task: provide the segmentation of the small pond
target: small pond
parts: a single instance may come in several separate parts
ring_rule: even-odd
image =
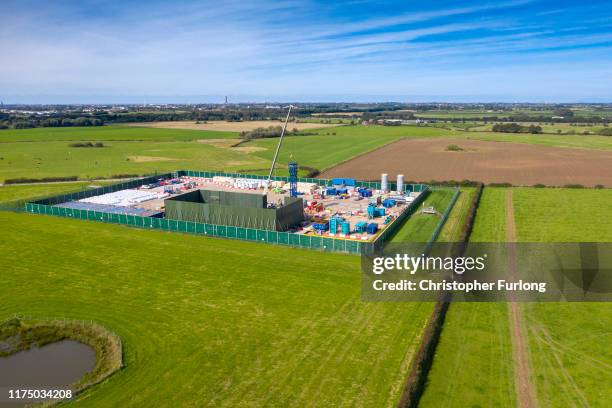
[[[39,348],[33,347],[29,350],[22,351],[0,359],[0,407],[13,407],[26,405],[27,401],[16,403],[8,398],[8,390],[17,388],[22,389],[67,389],[69,385],[77,381],[87,373],[95,368],[96,360],[95,350],[89,346],[73,340],[64,340],[59,342],[49,344]]]

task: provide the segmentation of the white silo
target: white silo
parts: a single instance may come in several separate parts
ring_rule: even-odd
[[[397,177],[397,193],[402,194],[404,193],[404,175],[402,174],[398,174]]]
[[[381,176],[381,190],[386,193],[387,192],[389,191],[388,186],[388,175],[387,173],[383,173]]]

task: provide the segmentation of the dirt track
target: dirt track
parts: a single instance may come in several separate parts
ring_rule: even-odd
[[[525,328],[523,311],[520,304],[515,301],[508,302],[513,352],[515,387],[516,388],[518,405],[521,408],[532,408],[537,407],[536,397],[529,358],[528,341]],[[506,196],[506,242],[516,242],[516,231],[512,193],[512,189],[508,189]],[[510,247],[509,269],[512,275],[516,275],[516,252],[514,247]]]
[[[321,174],[321,178],[344,177],[352,177],[365,180],[376,180],[380,178],[381,173],[388,173],[392,179],[398,174],[404,174],[407,181],[423,181],[468,180],[499,183],[508,182],[514,185],[533,185],[539,183],[554,186],[562,186],[568,184],[581,184],[587,186],[602,185],[612,187],[612,151],[549,147],[538,145],[459,139],[437,138],[435,139],[403,139],[334,167]],[[446,147],[453,143],[464,149],[463,151],[446,151]]]

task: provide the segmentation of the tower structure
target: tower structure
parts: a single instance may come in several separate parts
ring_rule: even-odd
[[[290,194],[291,197],[297,197],[297,182],[298,170],[298,166],[297,162],[293,161],[291,161],[288,165],[289,174]]]

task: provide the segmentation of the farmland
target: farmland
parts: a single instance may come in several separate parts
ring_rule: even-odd
[[[81,178],[109,177],[122,174],[150,174],[184,168],[197,168],[229,171],[244,168],[266,168],[270,163],[258,157],[243,152],[194,141],[190,142],[141,142],[119,141],[107,142],[103,148],[73,148],[66,142],[55,141],[40,143],[0,143],[2,160],[0,160],[0,180],[26,176],[35,178],[59,176],[77,176]]]
[[[590,135],[551,135],[545,134],[539,135],[521,134],[517,134],[474,132],[464,132],[465,139],[471,139],[489,141],[507,142],[538,145],[567,148],[606,150],[612,150],[612,138],[608,136]]]
[[[157,141],[190,141],[202,139],[238,138],[238,132],[225,132],[200,130],[168,129],[154,129],[124,126],[105,126],[101,127],[75,127],[41,128],[14,130],[0,130],[0,143],[9,142],[40,142],[63,141]]]
[[[601,387],[601,383],[609,383],[612,379],[609,368],[612,360],[608,345],[611,337],[612,314],[608,303],[522,303],[521,308],[525,316],[529,346],[529,353],[536,397],[540,406],[573,406],[578,405],[605,406],[611,397],[609,387]],[[513,406],[516,400],[508,311],[506,304],[475,304],[455,303],[449,310],[421,406]],[[612,241],[609,204],[612,195],[610,190],[587,190],[515,188],[513,194],[516,231],[519,241],[534,242]],[[473,241],[488,242],[503,241],[507,234],[505,203],[507,189],[486,188],[479,207],[472,237]]]
[[[30,316],[94,320],[120,335],[124,343],[126,368],[84,394],[75,405],[96,406],[188,405],[197,400],[200,405],[234,406],[240,401],[247,405],[303,406],[315,402],[326,406],[341,405],[393,406],[397,403],[408,363],[416,346],[421,328],[431,309],[431,304],[385,304],[361,303],[359,295],[359,258],[276,247],[268,245],[139,230],[118,226],[22,214],[0,213],[3,228],[12,232],[0,237],[0,249],[5,255],[0,262],[3,273],[3,300],[0,306],[0,320],[17,313]]]
[[[181,167],[200,168],[234,171],[266,172],[279,138],[259,139],[246,142],[239,140],[239,132],[115,126],[83,128],[44,128],[0,131],[0,180],[23,177],[77,176],[81,178],[108,177],[118,174],[141,174],[167,171]],[[515,141],[527,144],[538,144],[606,150],[612,147],[611,139],[601,136],[508,135],[445,129],[431,126],[359,126],[330,127],[308,130],[312,135],[287,137],[280,152],[278,174],[285,174],[285,164],[293,158],[302,166],[304,175],[313,169],[324,170],[400,139],[426,139],[443,137]],[[86,141],[103,143],[104,148],[74,148],[71,144]],[[470,140],[463,143],[477,143]],[[607,154],[599,151],[596,155]]]
[[[351,175],[360,179],[377,179],[383,171],[391,176],[400,173],[405,174],[407,178],[416,181],[439,180],[471,180],[489,183],[502,183],[507,182],[517,185],[532,185],[540,183],[552,185],[580,184],[590,186],[598,184],[612,186],[612,151],[606,151],[549,147],[514,143],[498,143],[486,141],[438,138],[414,140],[405,139],[337,166],[322,174],[323,177],[341,177]],[[448,151],[451,145],[458,146],[459,151]]]
[[[282,121],[259,120],[257,121],[241,121],[237,122],[219,121],[210,121],[197,123],[196,121],[181,121],[159,122],[145,122],[130,124],[129,126],[169,129],[179,129],[202,130],[230,132],[236,132],[249,131],[258,128],[264,128],[272,126],[281,126],[285,123]],[[289,122],[287,128],[290,132],[293,129],[304,130],[317,129],[337,125],[328,124],[301,122]]]

